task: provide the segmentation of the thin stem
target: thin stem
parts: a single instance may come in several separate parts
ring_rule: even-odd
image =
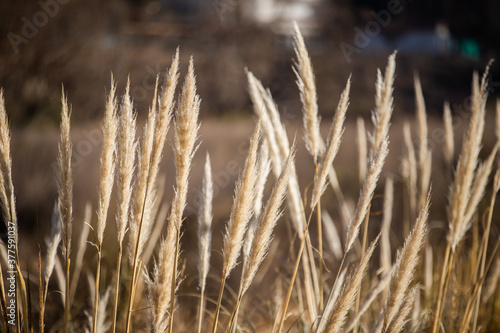
[[[145,191],[140,221],[138,230],[137,239],[135,246],[134,261],[133,259],[132,273],[131,288],[126,319],[125,333],[129,333],[131,316],[135,291],[136,278],[136,274],[138,259],[139,246],[141,237],[142,226],[144,217],[145,206],[148,192],[148,184],[146,184],[146,191]]]
[[[490,201],[490,205],[488,213],[488,218],[485,232],[483,238],[484,236],[483,246],[479,276],[481,276],[484,274],[486,261],[487,251],[488,245],[491,226],[493,212],[497,191],[493,191]],[[473,322],[473,327],[472,332],[476,332],[478,314],[479,310],[480,298],[478,297],[475,304]],[[480,285],[478,292],[480,297],[482,292],[482,285]]]
[[[221,282],[219,294],[217,303],[216,310],[214,317],[214,321],[212,331],[212,333],[216,333],[217,326],[220,309],[222,298],[223,293],[225,285],[226,276],[225,272],[223,272]]]
[[[135,269],[136,270],[132,272],[132,279],[134,282],[133,286],[132,284],[131,286],[130,297],[130,301],[133,305],[134,298],[135,299],[137,276],[139,269],[139,264],[138,264]],[[131,322],[131,317],[130,317],[126,319],[128,319],[127,325],[130,325],[127,327],[127,331],[129,329]],[[132,305],[131,307],[129,302],[129,305],[130,309],[128,313],[130,314],[135,310],[132,310]]]
[[[70,288],[70,261],[69,254],[66,258],[66,283],[65,300],[65,304],[64,325],[64,331],[67,333],[69,332],[69,318],[70,298],[69,292]]]
[[[321,209],[321,198],[318,202],[316,211],[317,213],[317,217],[318,239],[318,252],[319,256],[318,260],[319,272],[318,279],[319,291],[318,312],[320,311],[323,305],[323,268],[323,255],[322,232]]]
[[[135,292],[136,277],[137,263],[137,251],[135,257],[134,255],[134,260],[132,270],[131,288],[130,290],[128,308],[126,319],[126,324],[125,329],[126,333],[129,333],[130,327],[130,323]],[[141,229],[139,226],[139,230]]]
[[[203,285],[201,288],[200,302],[199,311],[198,329],[198,333],[202,333],[201,332],[203,317],[204,310],[205,304],[205,297],[204,299],[205,288]]]
[[[118,300],[119,296],[119,289],[120,273],[121,269],[122,253],[122,244],[120,243],[119,245],[117,262],[116,273],[115,289],[114,302],[113,311],[112,324],[112,328],[111,333],[115,333],[116,329]]]
[[[101,256],[101,244],[99,244],[98,251],[97,269],[96,272],[95,288],[94,305],[93,328],[93,333],[96,333],[97,329],[97,322],[98,304],[99,292],[100,276]]]
[[[283,307],[283,311],[280,320],[278,328],[277,333],[280,333],[282,329],[288,306],[295,281],[298,271],[299,266],[307,237],[307,232],[312,216],[314,209],[313,209],[310,214],[306,225],[304,229],[304,236],[301,241],[300,247],[298,252],[294,268],[293,274],[291,278],[290,285],[288,289],[287,296]],[[214,333],[216,332],[211,332]]]
[[[225,333],[230,333],[235,331],[237,323],[237,319],[241,302],[243,296],[241,293],[238,297],[236,305],[234,310],[231,315],[229,322],[226,329]]]
[[[39,329],[40,333],[44,333],[44,300],[43,295],[44,297],[44,288],[42,274],[42,266],[41,251],[39,246],[38,249],[38,275],[39,281],[38,279],[39,287],[39,307],[40,311],[39,318]],[[1,272],[1,268],[0,271],[0,279],[3,279]],[[4,323],[4,328],[6,325],[6,323]],[[3,287],[2,289],[2,294],[3,292]],[[5,331],[7,331],[6,328]]]
[[[176,278],[177,276],[177,264],[179,248],[179,229],[177,229],[176,234],[176,244],[175,248],[174,261],[173,274],[171,288],[170,314],[169,319],[169,327],[168,332],[171,333],[173,328],[174,309],[175,301]]]
[[[463,314],[463,319],[462,324],[460,329],[460,333],[469,331],[468,330],[472,313],[471,309],[476,299],[480,300],[480,290],[484,282],[486,274],[484,272],[479,278],[479,280],[475,283],[472,294],[467,304],[465,312]],[[500,239],[498,239],[496,243],[491,257],[487,265],[486,271],[488,271],[491,265],[500,244]]]
[[[360,257],[360,261],[363,260],[365,254],[367,242],[367,238],[369,221],[371,206],[369,204],[364,223],[364,225],[361,254]],[[357,295],[355,306],[354,313],[357,313],[359,308],[361,294],[362,288],[360,288],[360,291]],[[358,331],[359,325],[358,327],[359,322],[354,326],[353,331],[353,333],[357,333]]]
[[[439,290],[433,324],[432,333],[437,333],[442,311],[442,303],[444,296],[446,293],[446,286],[448,281],[449,275],[451,268],[452,256],[453,254],[449,243],[448,241],[445,254],[445,258],[443,264],[443,269],[441,274]]]
[[[343,266],[344,265],[347,254],[347,252],[344,252],[344,254],[340,265],[335,279],[332,288],[332,290],[334,290],[339,277],[342,270]]]

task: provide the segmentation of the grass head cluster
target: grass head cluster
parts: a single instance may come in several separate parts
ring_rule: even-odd
[[[195,61],[191,56],[180,87],[176,87],[183,72],[178,49],[165,76],[156,78],[154,94],[143,129],[138,129],[137,112],[130,94],[130,79],[121,96],[112,76],[104,108],[99,183],[95,190],[95,213],[88,203],[84,219],[74,216],[73,184],[71,122],[71,107],[63,87],[58,158],[58,193],[46,245],[38,253],[38,279],[30,275],[31,259],[19,256],[18,224],[12,175],[11,137],[4,98],[0,89],[0,201],[5,227],[13,229],[14,247],[2,247],[2,258],[12,269],[0,268],[0,295],[1,331],[8,332],[305,332],[465,332],[492,332],[500,330],[499,262],[495,202],[500,186],[500,171],[497,156],[500,142],[489,148],[481,162],[487,109],[489,64],[480,80],[478,73],[473,74],[469,126],[457,152],[452,110],[447,102],[443,109],[443,145],[431,148],[425,99],[419,76],[415,74],[415,123],[406,122],[402,128],[401,178],[384,172],[391,148],[390,128],[394,105],[397,53],[390,54],[385,71],[376,71],[374,105],[370,125],[357,118],[357,174],[353,186],[360,189],[358,197],[352,197],[342,190],[342,175],[335,170],[349,114],[352,76],[347,77],[327,135],[323,136],[313,64],[298,26],[294,27],[295,58],[293,68],[302,106],[304,134],[288,133],[271,93],[249,69],[245,69],[249,94],[255,113],[255,126],[248,145],[245,161],[236,180],[233,201],[223,224],[213,219],[214,180],[211,158],[217,152],[204,150],[199,136],[201,99],[196,88]],[[187,219],[186,208],[189,196],[197,194],[189,185],[196,153],[205,156],[196,217]],[[165,175],[173,179],[172,200],[165,203],[164,171],[161,166],[170,126],[174,129],[172,144],[175,173]],[[444,170],[449,182],[448,207],[433,206],[432,179]],[[431,228],[429,220],[431,210],[444,211],[446,234],[439,242],[429,242]],[[308,150],[313,172],[299,182],[295,159],[301,144]],[[11,271],[16,271],[16,294],[12,297],[5,282]],[[497,105],[496,137],[500,139],[500,101]],[[443,154],[444,166],[433,164],[432,156]],[[195,246],[183,241],[193,229],[196,242]],[[185,254],[188,246],[196,247],[197,259]],[[105,243],[105,233],[117,233],[110,238],[115,244]],[[396,209],[395,201],[403,203],[403,213]],[[221,234],[221,244],[211,240]],[[117,261],[103,260],[103,253]],[[15,310],[9,309],[14,296]],[[37,284],[38,295],[31,291]]]

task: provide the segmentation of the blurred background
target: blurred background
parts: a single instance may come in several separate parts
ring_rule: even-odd
[[[369,124],[374,102],[376,70],[385,67],[387,56],[398,49],[395,94],[395,107],[391,137],[391,157],[386,172],[398,173],[402,137],[401,124],[405,119],[414,119],[413,73],[418,72],[421,79],[429,117],[431,144],[435,145],[433,163],[441,170],[441,139],[432,136],[434,129],[442,128],[441,120],[443,103],[448,100],[455,113],[461,111],[455,126],[459,134],[466,123],[463,110],[467,108],[473,70],[483,71],[490,58],[498,58],[500,51],[500,2],[493,0],[393,0],[389,1],[349,0],[107,0],[2,0],[0,4],[0,85],[4,90],[7,111],[12,125],[14,178],[21,232],[30,232],[40,227],[47,235],[52,207],[58,193],[54,170],[57,151],[61,88],[62,83],[72,107],[75,183],[75,216],[81,216],[86,201],[96,202],[101,119],[112,72],[118,82],[118,94],[122,94],[129,74],[131,82],[131,93],[141,126],[151,102],[156,74],[165,74],[175,50],[179,45],[181,57],[181,83],[190,55],[194,56],[198,90],[201,100],[201,144],[191,176],[193,198],[199,186],[205,150],[212,154],[213,168],[219,190],[215,214],[223,221],[228,217],[237,171],[243,165],[247,141],[254,125],[252,106],[248,96],[244,68],[248,68],[270,88],[292,137],[296,131],[302,139],[300,98],[292,69],[294,54],[293,50],[292,21],[297,22],[304,36],[316,74],[319,107],[325,133],[347,78],[352,73],[351,103],[344,143],[335,162],[343,190],[355,201],[358,193],[355,120],[359,115]],[[298,169],[303,189],[312,179],[312,162],[300,142]],[[171,150],[167,144],[164,161],[166,200],[170,200],[174,171]],[[494,62],[490,83],[490,96],[498,97],[500,88],[499,66]],[[433,188],[444,204],[449,182]],[[189,200],[188,215],[196,209],[194,199]],[[494,134],[485,138],[487,146],[493,142]],[[439,171],[432,180],[440,182]],[[486,131],[492,132],[492,121]]]

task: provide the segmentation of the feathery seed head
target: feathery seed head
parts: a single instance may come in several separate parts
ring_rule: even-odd
[[[236,262],[240,252],[247,226],[253,212],[253,203],[255,196],[255,186],[257,179],[257,151],[260,139],[260,121],[255,129],[250,142],[250,146],[245,165],[243,170],[236,184],[234,201],[229,221],[226,227],[226,231],[223,242],[223,255],[224,259],[223,268],[223,278],[227,277],[232,269],[236,266]]]
[[[297,79],[296,83],[299,88],[303,111],[303,119],[305,131],[305,137],[306,147],[313,157],[315,164],[322,150],[321,137],[319,127],[320,119],[318,115],[318,111],[316,87],[314,75],[312,66],[304,41],[297,24],[294,21],[294,29],[295,33],[294,37],[295,45],[295,52],[297,59],[293,69],[296,75]]]
[[[389,142],[386,135],[381,142],[370,164],[368,171],[358,202],[355,215],[349,226],[345,246],[345,253],[347,253],[351,248],[359,233],[359,229],[367,213],[369,205],[373,196],[379,176],[389,151],[388,146]]]
[[[471,209],[476,207],[468,207],[470,202],[474,177],[478,165],[485,120],[485,107],[487,95],[486,78],[488,74],[489,67],[487,66],[480,87],[478,75],[475,71],[473,75],[472,94],[472,100],[471,104],[472,112],[471,118],[467,132],[462,144],[462,149],[457,164],[454,181],[450,189],[448,212],[450,222],[449,227],[448,241],[454,250],[471,224],[470,220],[466,220],[466,210]]]
[[[52,225],[50,238],[48,243],[47,250],[46,261],[44,269],[44,281],[45,285],[47,285],[54,268],[57,255],[57,249],[61,240],[61,235],[62,231],[61,227],[61,218],[57,201],[54,205],[52,220]]]
[[[120,110],[119,119],[117,151],[117,162],[118,164],[117,171],[118,207],[116,219],[117,225],[117,237],[120,245],[123,241],[126,229],[128,224],[130,207],[132,192],[132,181],[133,177],[136,151],[137,145],[135,137],[136,129],[136,117],[133,112],[132,101],[129,94],[130,88],[130,80],[128,80],[125,94],[122,99]]]
[[[246,292],[254,278],[256,273],[262,262],[267,255],[272,239],[272,233],[277,222],[281,215],[280,208],[286,192],[294,161],[296,148],[294,140],[288,157],[282,170],[282,172],[275,185],[272,191],[269,199],[260,218],[255,230],[252,242],[251,250],[241,281],[241,295]]]
[[[444,110],[443,117],[444,122],[445,140],[444,155],[446,162],[450,165],[452,164],[454,153],[454,139],[453,124],[451,112],[450,107],[448,102],[445,102],[444,106]]]
[[[198,221],[198,233],[199,255],[199,261],[198,268],[200,289],[205,290],[205,283],[210,265],[210,247],[212,235],[211,227],[212,223],[212,209],[213,187],[212,175],[210,159],[208,151],[206,155],[206,160],[204,168],[204,174],[201,195],[201,204],[199,208]]]
[[[430,199],[431,188],[427,196],[425,204],[420,212],[412,232],[408,236],[403,247],[396,260],[396,268],[391,281],[389,297],[387,299],[384,314],[384,329],[386,330],[396,316],[407,294],[406,292],[414,278],[414,272],[419,260],[419,252],[423,245],[428,231],[427,225],[427,221],[429,213]]]
[[[344,283],[344,287],[340,295],[337,300],[335,307],[332,312],[331,318],[326,328],[325,332],[332,333],[340,332],[345,322],[348,312],[354,304],[361,289],[361,283],[366,272],[370,260],[380,236],[379,234],[376,239],[371,243],[357,267],[351,276],[346,279],[348,280]]]
[[[62,88],[62,95],[61,100],[62,104],[61,121],[60,129],[61,131],[61,136],[59,146],[58,160],[59,172],[59,202],[58,204],[61,215],[62,223],[62,237],[63,253],[66,261],[69,257],[71,249],[72,225],[72,195],[73,185],[71,159],[72,153],[72,145],[70,135],[70,119],[71,111],[68,107],[67,99],[64,93],[64,88]]]
[[[116,85],[112,75],[111,78],[111,87],[106,105],[102,129],[103,133],[103,143],[100,162],[101,162],[101,170],[99,188],[99,196],[97,216],[97,244],[100,249],[102,244],[108,209],[113,185],[115,169],[115,164],[116,160],[115,156],[116,140],[116,135],[118,128],[118,118],[116,112],[117,106],[115,92],[116,94]]]
[[[326,188],[328,174],[334,159],[339,149],[344,129],[343,128],[345,117],[349,102],[349,97],[351,78],[349,76],[345,89],[342,94],[333,120],[327,144],[326,152],[323,160],[320,165],[314,185],[311,203],[311,208],[314,208],[318,203]]]
[[[393,94],[394,76],[396,64],[395,62],[396,52],[394,52],[388,59],[384,77],[383,78],[379,69],[377,73],[376,92],[375,100],[376,98],[376,107],[372,114],[372,120],[374,125],[375,131],[373,135],[371,135],[372,145],[372,154],[379,146],[384,137],[387,135],[393,110]]]

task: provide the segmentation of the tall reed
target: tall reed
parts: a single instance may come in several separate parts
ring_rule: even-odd
[[[65,297],[66,295],[64,318],[64,331],[69,332],[70,308],[70,299],[69,295],[70,285],[70,256],[71,248],[73,209],[73,179],[71,162],[72,154],[72,145],[70,135],[70,119],[71,111],[68,107],[67,99],[63,87],[61,100],[62,106],[60,130],[61,130],[61,137],[59,145],[58,163],[59,169],[59,198],[58,204],[61,215],[62,225],[62,239],[63,255],[66,266],[66,289]]]

